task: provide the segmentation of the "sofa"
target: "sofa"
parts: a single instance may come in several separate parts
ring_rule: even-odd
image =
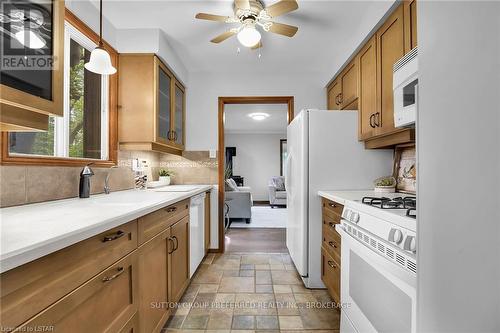
[[[268,183],[269,197],[269,201],[272,208],[279,206],[286,206],[287,202],[287,195],[285,185],[285,177],[281,176],[275,176],[270,179]]]
[[[226,180],[226,184],[225,198],[226,210],[226,217],[230,219],[244,219],[246,223],[250,223],[252,215],[251,209],[253,202],[250,187],[238,187],[232,178],[231,179]]]

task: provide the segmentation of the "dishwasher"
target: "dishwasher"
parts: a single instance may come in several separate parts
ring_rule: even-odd
[[[189,227],[190,235],[190,277],[192,277],[197,268],[205,256],[205,238],[204,233],[205,225],[205,193],[201,193],[201,194],[194,196],[190,199],[190,207],[189,211],[190,217],[190,229]]]

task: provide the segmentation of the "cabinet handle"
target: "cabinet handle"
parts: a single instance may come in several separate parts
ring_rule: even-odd
[[[102,240],[103,243],[111,241],[113,241],[120,238],[124,236],[126,234],[123,231],[119,230],[114,234],[107,236],[105,236]]]
[[[117,270],[118,272],[115,274],[111,276],[106,276],[102,278],[102,282],[108,282],[116,278],[124,272],[124,267],[118,267]]]
[[[336,269],[337,267],[334,263],[334,262],[329,260],[328,263],[328,265],[332,268]]]
[[[175,250],[175,245],[174,241],[172,237],[169,237],[168,240],[170,244],[170,241],[172,245],[171,248],[172,250],[170,251],[169,249],[168,254],[172,254]]]
[[[175,212],[177,209],[177,207],[173,206],[175,207],[170,207],[166,208],[166,211],[170,213],[171,212]]]
[[[178,248],[178,240],[176,236],[172,236],[172,238],[175,242],[173,251],[172,252],[176,251]]]
[[[335,228],[335,227],[334,223],[330,222],[329,221],[329,225],[331,228]]]
[[[337,248],[337,246],[334,242],[331,241],[327,243],[332,247]]]
[[[370,127],[375,128],[376,126],[374,124],[374,120],[375,114],[372,114],[370,117]]]
[[[338,204],[333,203],[329,203],[329,206],[333,208],[339,207],[336,205]]]
[[[174,133],[174,141],[176,141],[177,143],[178,138],[178,134],[175,130]]]
[[[374,116],[374,123],[376,127],[380,127],[380,112],[376,112]]]
[[[339,95],[339,104],[342,104],[343,102],[343,95],[341,92]]]

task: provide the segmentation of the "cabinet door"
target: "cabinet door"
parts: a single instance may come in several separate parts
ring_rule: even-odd
[[[339,99],[341,91],[341,86],[339,82],[340,81],[334,81],[330,86],[328,92],[328,109],[331,110],[340,110],[340,104]]]
[[[185,107],[185,95],[184,88],[176,82],[175,86],[174,109],[174,115],[173,138],[175,143],[183,148],[185,143],[184,141]]]
[[[326,250],[322,246],[321,251],[321,277],[331,296],[336,302],[340,302],[340,288],[341,278],[340,265],[330,256]]]
[[[417,46],[417,0],[405,0],[403,4],[404,10],[404,19],[405,41],[405,53],[408,53],[409,51]]]
[[[374,125],[370,120],[377,111],[377,79],[376,56],[376,40],[374,36],[362,49],[358,54],[359,74],[359,116],[359,139],[362,140],[370,137],[373,135]]]
[[[355,60],[347,66],[341,74],[340,80],[340,84],[342,88],[341,93],[339,97],[341,104],[341,109],[352,110],[357,110],[357,103],[354,103],[358,97],[357,70],[357,65]]]
[[[380,128],[380,134],[390,132],[394,130],[393,95],[393,64],[404,55],[404,40],[403,17],[403,6],[399,6],[391,16],[386,21],[376,34],[377,42],[377,53],[378,89],[378,96],[379,98],[377,116],[375,117],[376,123]]]
[[[169,272],[170,276],[169,285],[169,294],[171,302],[177,302],[181,297],[189,282],[189,215],[175,224],[171,228],[171,236],[174,242],[174,247],[171,251],[169,264],[170,268]]]
[[[148,333],[153,332],[159,332],[168,318],[169,313],[169,309],[166,305],[168,301],[168,257],[169,253],[173,247],[173,243],[170,237],[170,228],[169,228],[141,246],[139,249],[139,288],[140,292],[139,303],[139,312],[140,332]]]
[[[119,331],[133,316],[137,310],[137,299],[138,295],[137,280],[137,253],[134,251],[63,298],[52,305],[19,328],[19,332],[36,332],[42,330],[59,333],[115,332]]]
[[[157,97],[157,112],[156,116],[157,136],[157,141],[167,143],[172,139],[172,134],[171,130],[172,126],[171,118],[172,102],[172,78],[170,74],[158,60],[157,64],[158,68]]]

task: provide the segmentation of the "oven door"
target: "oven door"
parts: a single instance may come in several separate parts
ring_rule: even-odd
[[[348,327],[341,327],[341,332],[351,332],[353,327],[359,333],[372,332],[396,332],[400,333],[407,332],[412,333],[416,332],[416,276],[388,259],[377,253],[360,239],[353,236],[344,229],[345,225],[343,220],[343,225],[338,228],[342,236],[341,249],[341,301],[344,306],[343,311],[352,326]]]

